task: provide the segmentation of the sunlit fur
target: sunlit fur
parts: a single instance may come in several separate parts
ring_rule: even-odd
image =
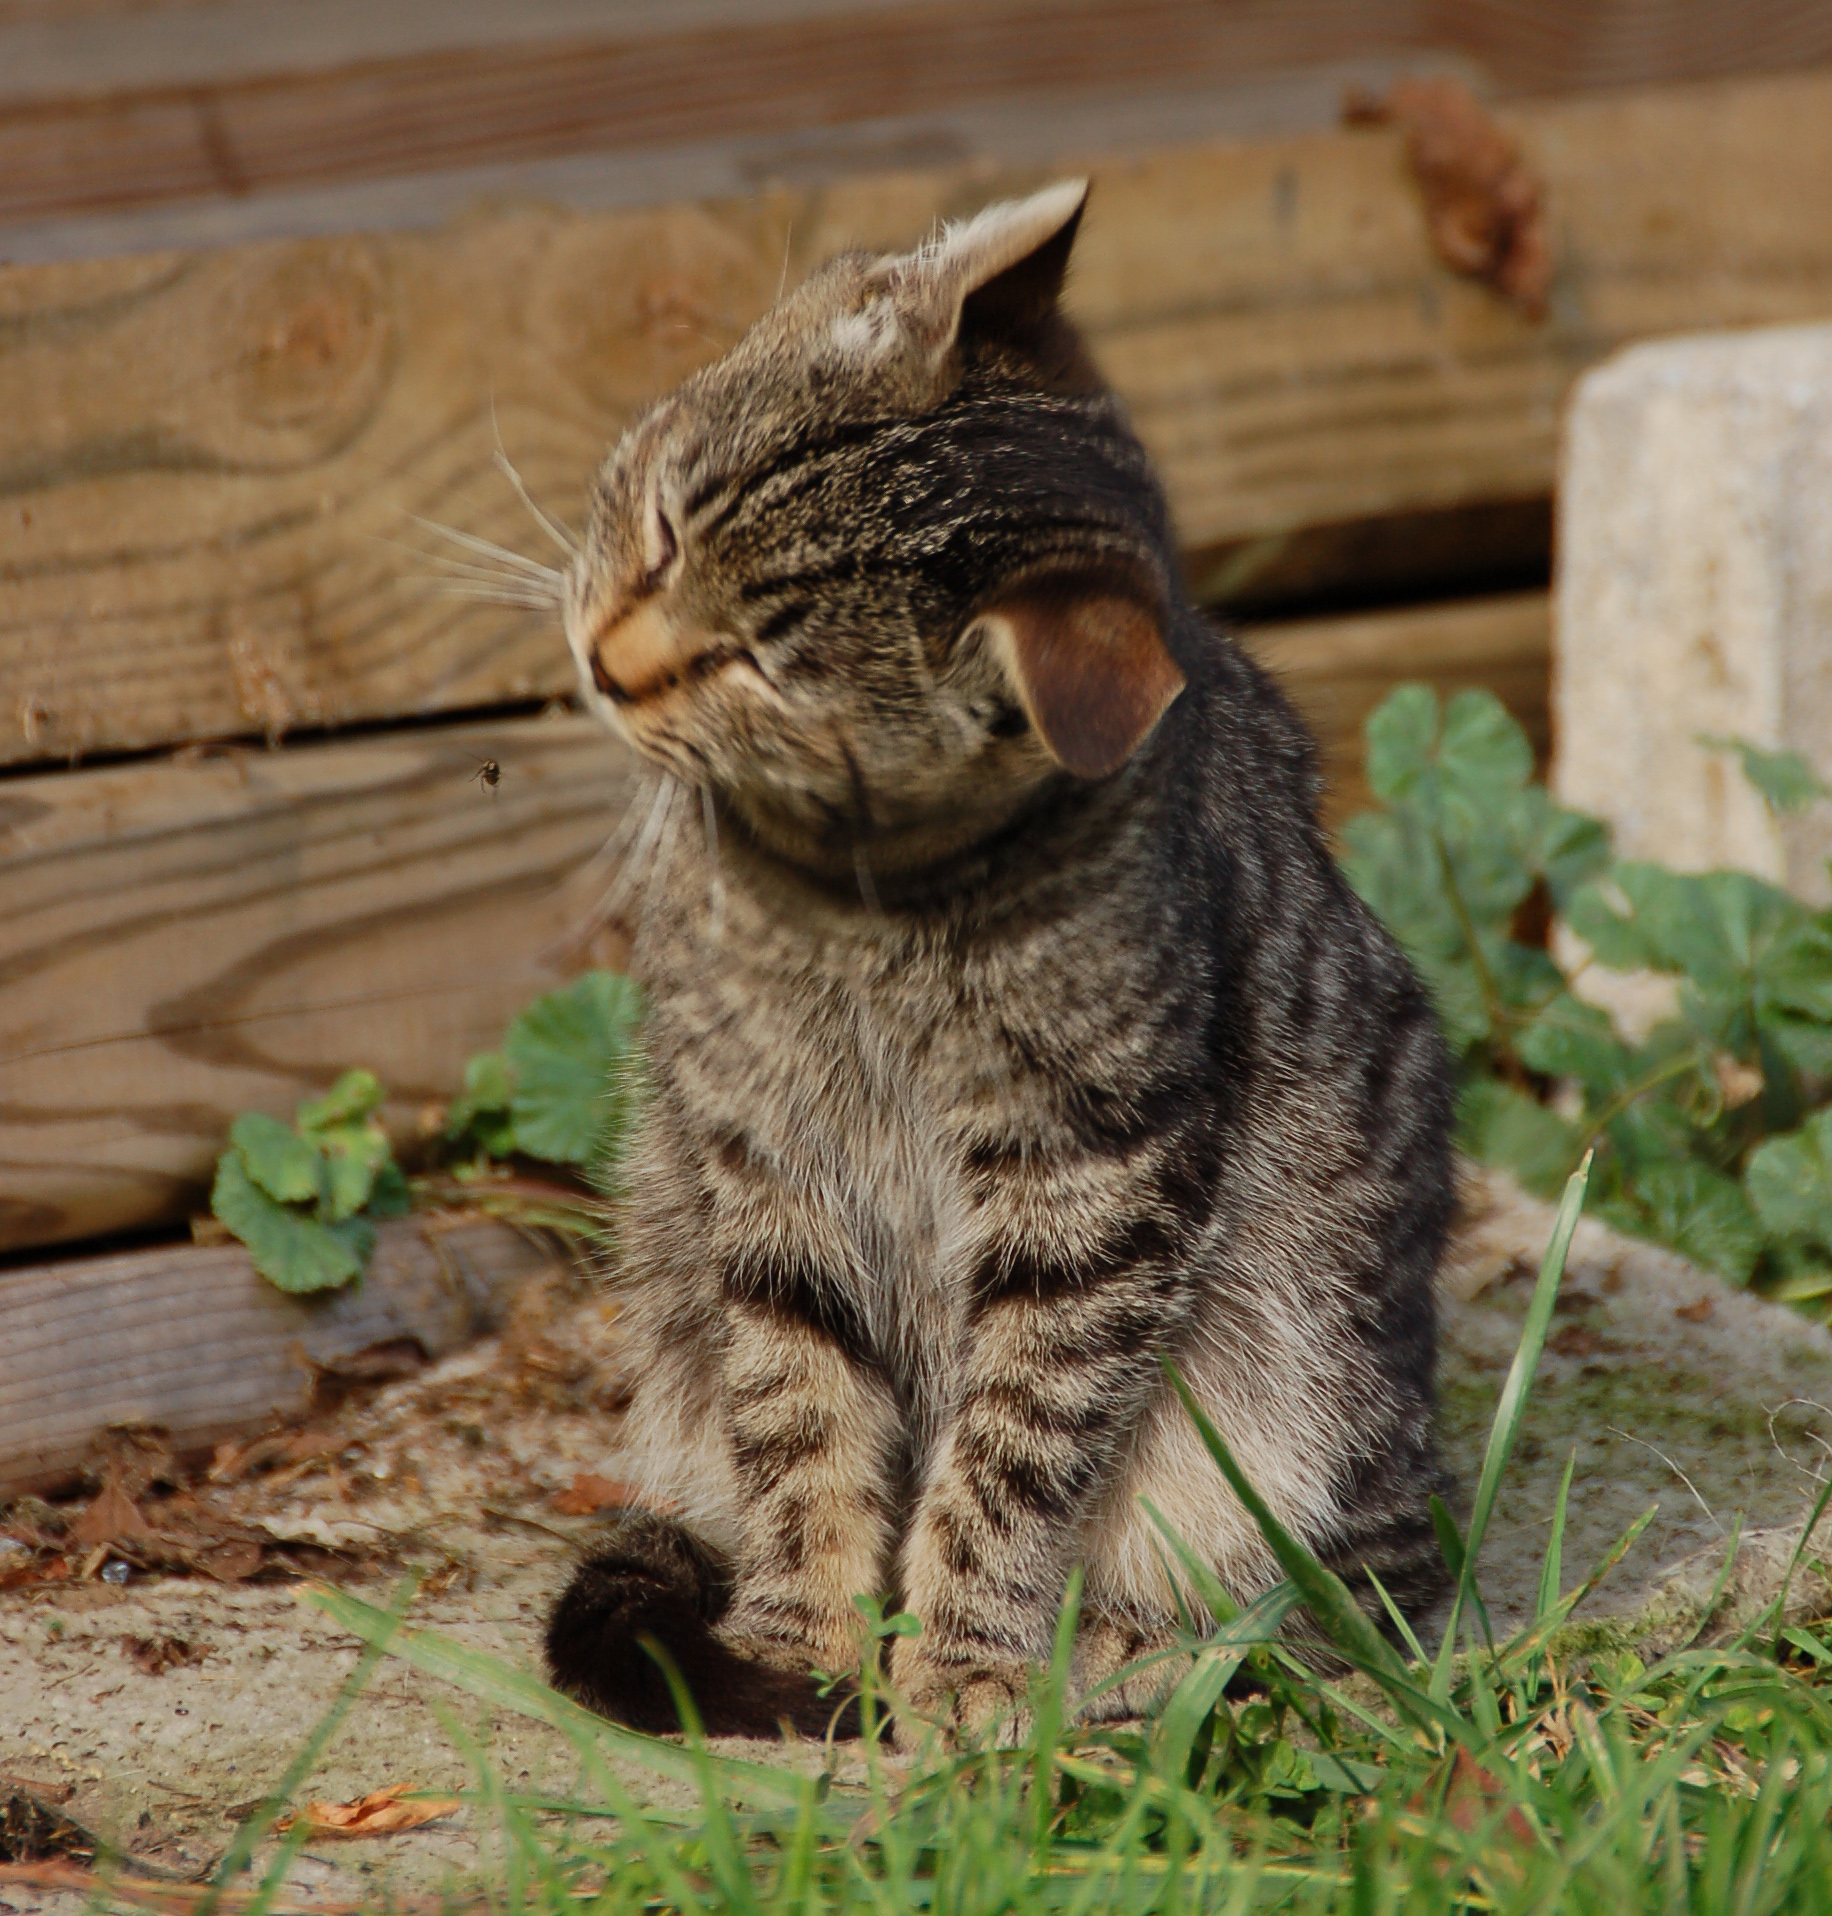
[[[1416,1611],[1439,1585],[1426,1501],[1441,1485],[1429,1435],[1433,1275],[1450,1207],[1447,1069],[1423,994],[1388,939],[1341,881],[1316,826],[1311,746],[1273,685],[1181,598],[1169,518],[1145,455],[1054,304],[1083,197],[1074,185],[990,212],[906,257],[836,259],[632,428],[599,475],[565,613],[587,700],[644,755],[690,788],[631,961],[652,992],[650,1106],[628,1165],[619,1240],[636,1383],[628,1437],[656,1512],[610,1532],[556,1610],[548,1651],[557,1679],[607,1713],[665,1728],[672,1706],[631,1662],[634,1638],[652,1632],[672,1651],[714,1728],[818,1727],[829,1709],[800,1679],[857,1660],[855,1594],[886,1591],[924,1620],[895,1650],[892,1676],[918,1713],[977,1727],[1013,1710],[1050,1638],[1070,1566],[1087,1570],[1077,1677],[1084,1689],[1173,1630],[1179,1601],[1147,1498],[1242,1599],[1278,1572],[1167,1389],[1159,1360],[1174,1358],[1284,1523],[1365,1590],[1367,1568]],[[1051,711],[1151,682],[1130,756],[1110,777],[1072,776],[1040,735],[995,612],[1014,593],[1084,581],[1140,607],[1145,646],[1077,660]],[[1105,1712],[1137,1710],[1170,1665],[1102,1700]]]

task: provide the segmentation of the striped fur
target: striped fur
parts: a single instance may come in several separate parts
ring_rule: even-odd
[[[701,793],[644,896],[633,963],[652,991],[652,1099],[629,1165],[620,1234],[639,1384],[628,1422],[650,1500],[677,1513],[645,1570],[628,1526],[578,1575],[549,1638],[555,1678],[609,1714],[654,1721],[654,1691],[632,1691],[628,1644],[647,1630],[686,1668],[718,1668],[700,1702],[713,1728],[814,1720],[801,1673],[857,1664],[855,1594],[888,1590],[924,1622],[894,1653],[892,1676],[916,1713],[977,1729],[1018,1709],[1076,1563],[1087,1572],[1077,1680],[1088,1688],[1171,1630],[1178,1604],[1144,1496],[1244,1599],[1278,1572],[1164,1386],[1159,1359],[1173,1357],[1283,1521],[1349,1576],[1371,1569],[1422,1609],[1439,1591],[1426,1500],[1442,1486],[1430,1436],[1434,1274],[1451,1206],[1447,1066],[1425,997],[1393,945],[1339,878],[1315,823],[1312,747],[1275,687],[1181,598],[1167,510],[1143,452],[1055,305],[1082,198],[1074,187],[988,213],[909,257],[837,259],[629,431],[600,476],[566,617],[587,697],[657,768]],[[1002,607],[1081,607],[1019,657]],[[729,1596],[709,1608],[686,1560],[729,1566]],[[1150,1679],[1110,1692],[1102,1708],[1133,1712],[1151,1699]]]

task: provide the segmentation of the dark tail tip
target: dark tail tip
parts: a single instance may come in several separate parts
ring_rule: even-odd
[[[709,1735],[775,1736],[784,1722],[802,1734],[825,1735],[841,1703],[821,1695],[810,1678],[742,1658],[712,1633],[732,1594],[730,1567],[716,1551],[676,1522],[652,1512],[631,1511],[602,1534],[556,1604],[544,1643],[553,1684],[590,1708],[633,1729],[665,1735],[682,1727],[666,1674],[648,1645],[658,1645],[683,1679]],[[838,1727],[841,1735],[857,1735],[856,1710],[848,1706]]]

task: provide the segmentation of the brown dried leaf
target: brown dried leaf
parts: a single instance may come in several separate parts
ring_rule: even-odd
[[[576,1474],[569,1488],[554,1494],[552,1504],[555,1511],[567,1516],[587,1516],[606,1510],[627,1508],[642,1502],[636,1486],[590,1473]]]
[[[138,1507],[122,1488],[119,1477],[112,1467],[102,1489],[72,1525],[69,1534],[70,1543],[77,1548],[95,1548],[114,1543],[140,1542],[150,1535],[149,1527]]]
[[[1494,121],[1465,83],[1448,76],[1400,80],[1380,102],[1358,94],[1344,102],[1344,117],[1350,124],[1393,123],[1404,133],[1408,162],[1423,194],[1428,232],[1439,257],[1455,271],[1488,282],[1532,318],[1544,317],[1552,276],[1552,257],[1542,181],[1523,158],[1517,143]]]
[[[149,1637],[123,1635],[119,1640],[124,1654],[146,1675],[156,1677],[171,1669],[199,1663],[209,1654],[209,1646],[175,1636]]]
[[[397,1833],[424,1825],[454,1812],[461,1806],[456,1798],[426,1797],[411,1801],[401,1800],[417,1790],[417,1784],[395,1784],[346,1803],[310,1802],[297,1817],[285,1817],[275,1826],[282,1833],[302,1821],[313,1836],[356,1839]]]
[[[1720,1052],[1713,1059],[1714,1074],[1726,1109],[1734,1110],[1750,1102],[1762,1092],[1765,1082],[1762,1073],[1729,1053]]]

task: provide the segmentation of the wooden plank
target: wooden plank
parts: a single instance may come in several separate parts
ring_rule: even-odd
[[[1526,728],[1542,767],[1549,753],[1550,602],[1546,592],[1529,592],[1429,607],[1250,628],[1242,636],[1253,655],[1279,679],[1317,737],[1326,787],[1323,815],[1332,828],[1374,803],[1363,776],[1363,726],[1368,715],[1399,683],[1427,682],[1445,696],[1478,685],[1494,692]]]
[[[234,1113],[250,1107],[284,1116],[348,1065],[373,1067],[391,1091],[390,1127],[409,1137],[422,1104],[451,1096],[468,1053],[498,1044],[506,1019],[582,960],[563,946],[586,901],[565,887],[617,824],[634,788],[629,759],[592,721],[564,717],[402,732],[352,741],[13,779],[0,787],[0,1249],[33,1245],[182,1217],[203,1207],[212,1166]],[[493,794],[472,778],[486,755],[503,768]]]
[[[408,173],[828,126],[987,100],[1013,101],[1072,90],[1107,94],[1370,56],[1458,53],[1487,65],[1505,90],[1534,92],[1782,71],[1832,59],[1832,15],[1794,0],[1713,12],[1705,0],[1650,9],[1644,0],[1573,0],[1452,8],[1326,0],[1217,6],[1208,0],[935,0],[925,4],[696,7],[669,24],[654,9],[593,19],[577,7],[435,14],[425,8],[356,10],[331,8],[320,39],[298,6],[223,8],[182,35],[128,17],[111,36],[89,20],[21,36],[0,101],[0,221]]]
[[[497,1326],[519,1285],[560,1265],[555,1252],[499,1223],[431,1215],[382,1225],[374,1258],[361,1285],[315,1300],[288,1297],[259,1278],[242,1247],[203,1248],[189,1245],[37,1265],[0,1272],[0,1435],[0,1501],[64,1482],[90,1458],[97,1438],[114,1425],[155,1426],[181,1454],[309,1410],[315,1373],[377,1343],[412,1337],[433,1358]]]
[[[608,442],[646,400],[731,339],[790,276],[845,244],[904,244],[938,212],[957,213],[1032,176],[901,177],[703,207],[579,216],[537,209],[502,211],[437,234],[354,239],[0,271],[0,759],[32,758],[497,703],[563,689],[570,674],[548,621],[416,596],[403,577],[424,567],[388,544],[409,509],[538,551],[538,537],[491,468],[490,401],[537,494],[565,512]],[[1372,130],[1171,153],[1103,171],[1071,298],[1165,473],[1187,544],[1202,548],[1370,518],[1545,496],[1551,490],[1559,404],[1579,370],[1626,340],[1674,330],[1822,316],[1832,306],[1832,75],[1523,108],[1513,123],[1550,182],[1560,260],[1551,320],[1536,326],[1436,263],[1392,133]]]

